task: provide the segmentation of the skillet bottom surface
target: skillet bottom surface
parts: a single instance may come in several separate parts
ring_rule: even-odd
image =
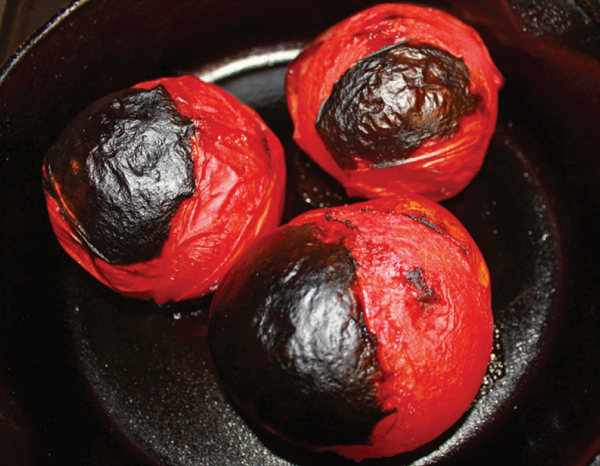
[[[102,286],[66,256],[61,262],[67,303],[67,317],[75,361],[102,413],[123,434],[124,438],[147,456],[148,463],[164,463],[172,465],[313,465],[328,466],[356,464],[335,455],[309,452],[283,443],[254,425],[233,407],[218,384],[207,346],[207,321],[210,298],[160,306],[123,297]],[[469,463],[471,450],[485,451],[486,441],[499,429],[507,413],[519,409],[520,397],[535,376],[536,364],[550,344],[560,288],[560,239],[545,180],[539,174],[537,144],[521,131],[519,123],[503,109],[482,171],[462,193],[443,204],[465,224],[480,248],[491,272],[496,335],[494,357],[481,390],[469,411],[444,435],[414,452],[395,457],[361,462],[366,465],[416,465]],[[216,67],[211,72],[221,86],[258,111],[283,142],[288,162],[288,192],[284,222],[309,208],[331,206],[349,201],[338,184],[314,165],[291,140],[292,125],[286,109],[283,87],[287,55],[280,52],[272,61],[267,52],[261,65],[245,60],[232,72]]]

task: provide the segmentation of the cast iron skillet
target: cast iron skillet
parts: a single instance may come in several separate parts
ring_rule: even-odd
[[[94,280],[63,252],[50,229],[41,187],[41,164],[45,152],[67,122],[80,110],[104,94],[159,76],[193,73],[219,84],[257,110],[280,137],[286,149],[289,170],[286,220],[309,208],[346,202],[342,190],[294,145],[283,94],[285,66],[302,44],[335,22],[374,3],[362,0],[326,1],[237,0],[81,0],[65,8],[7,61],[0,74],[0,464],[75,464],[268,465],[329,466],[354,464],[334,455],[312,453],[282,443],[247,420],[230,403],[218,384],[206,346],[206,320],[210,298],[163,306],[122,298]],[[600,174],[600,22],[596,3],[590,1],[453,0],[427,3],[447,10],[480,31],[505,79],[498,126],[482,171],[464,192],[444,204],[468,227],[485,256],[492,274],[497,356],[471,409],[442,437],[414,452],[392,458],[363,462],[367,465],[588,465],[600,449],[600,270],[599,264]]]

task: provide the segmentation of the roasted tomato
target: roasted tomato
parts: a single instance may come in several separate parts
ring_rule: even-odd
[[[283,206],[285,171],[283,151],[279,141],[255,112],[216,86],[190,76],[146,82],[102,98],[77,116],[47,153],[43,168],[45,194],[51,222],[60,243],[73,258],[99,280],[120,293],[136,298],[153,299],[158,303],[195,298],[212,292],[237,256],[259,235],[279,225]]]
[[[438,201],[452,197],[463,189],[480,170],[497,118],[497,98],[503,79],[477,32],[451,15],[435,9],[404,4],[381,4],[366,10],[333,26],[310,43],[288,67],[286,94],[289,110],[295,126],[294,139],[303,150],[344,186],[350,196],[372,198],[408,190]]]
[[[234,265],[213,298],[209,321],[209,345],[216,369],[228,394],[260,425],[290,441],[316,450],[332,450],[356,460],[372,457],[391,456],[414,449],[436,438],[459,419],[472,402],[485,376],[492,349],[493,329],[489,272],[483,258],[472,238],[454,216],[437,204],[416,194],[383,197],[349,206],[310,211],[262,237]]]

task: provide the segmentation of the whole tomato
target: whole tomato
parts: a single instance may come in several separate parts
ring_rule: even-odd
[[[288,67],[286,93],[289,110],[295,126],[294,139],[303,150],[344,186],[350,196],[371,198],[406,191],[416,192],[436,201],[447,199],[461,191],[479,171],[496,124],[498,92],[504,80],[493,63],[483,42],[475,30],[441,10],[405,4],[380,4],[355,15],[333,26],[312,41]]]
[[[279,224],[283,208],[285,173],[283,151],[280,142],[255,112],[218,87],[190,75],[145,82],[105,97],[84,110],[63,132],[46,156],[43,169],[46,198],[51,222],[60,243],[73,258],[100,281],[124,295],[163,303],[199,297],[213,292],[231,264],[256,237]]]
[[[208,338],[211,354],[224,387],[254,421],[287,440],[317,450],[331,450],[356,460],[394,455],[418,448],[443,433],[463,415],[476,395],[486,372],[492,349],[493,325],[489,274],[482,255],[464,227],[443,207],[416,194],[384,197],[348,206],[310,211],[262,237],[233,265],[211,303]]]

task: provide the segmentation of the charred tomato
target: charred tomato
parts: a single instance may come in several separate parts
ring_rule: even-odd
[[[343,207],[309,211],[257,240],[232,267],[214,297],[210,311],[208,341],[218,375],[233,400],[258,424],[290,441],[317,450],[331,450],[356,460],[394,455],[414,449],[430,441],[452,426],[466,411],[479,390],[490,359],[493,335],[490,282],[487,266],[477,246],[459,221],[441,206],[416,194],[384,197]]]
[[[51,223],[62,247],[92,275],[113,289],[128,296],[154,300],[158,303],[195,298],[212,292],[237,256],[259,235],[279,224],[283,205],[285,170],[283,151],[279,141],[255,112],[218,87],[190,75],[145,82],[102,98],[80,113],[62,133],[46,155],[43,168],[44,187]]]
[[[464,188],[481,168],[496,121],[498,92],[503,83],[503,78],[493,63],[485,45],[476,31],[456,18],[440,10],[405,4],[380,4],[357,14],[333,26],[315,39],[289,64],[286,82],[286,94],[289,110],[295,126],[294,139],[303,150],[344,186],[350,196],[372,198],[408,190],[438,201],[452,197]]]

